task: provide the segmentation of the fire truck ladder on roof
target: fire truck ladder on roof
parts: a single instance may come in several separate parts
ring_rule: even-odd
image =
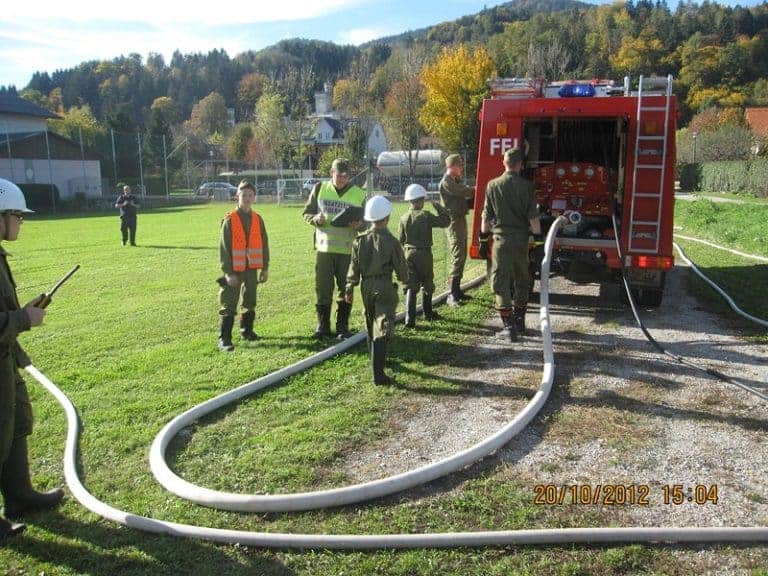
[[[668,132],[670,117],[673,75],[665,77],[645,77],[640,75],[637,96],[637,124],[634,154],[633,183],[631,194],[631,209],[629,227],[628,252],[641,253],[658,253],[660,240],[663,191],[666,173],[666,161],[668,150]],[[654,106],[648,103],[650,96],[663,96],[663,106],[658,106],[658,99],[654,99]],[[649,219],[649,215],[655,213],[655,219]],[[636,216],[636,212],[641,212],[643,217]],[[642,212],[637,206],[643,205]],[[662,124],[662,131],[657,130]]]

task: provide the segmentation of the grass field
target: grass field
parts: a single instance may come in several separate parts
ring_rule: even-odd
[[[83,267],[61,290],[48,310],[45,325],[20,338],[36,365],[62,387],[78,408],[83,424],[80,467],[85,484],[95,496],[118,508],[165,520],[245,530],[326,533],[376,533],[481,530],[558,526],[601,525],[599,516],[533,506],[531,490],[522,488],[507,469],[494,464],[454,476],[449,485],[455,489],[426,498],[399,496],[361,505],[292,515],[235,514],[198,507],[166,493],[150,476],[147,459],[150,443],[160,428],[181,411],[321,349],[310,337],[314,326],[313,255],[310,228],[301,221],[299,207],[259,206],[269,230],[272,258],[269,282],[260,288],[256,328],[263,340],[245,346],[235,337],[236,351],[228,355],[217,352],[217,227],[226,208],[223,204],[159,210],[139,215],[138,248],[121,247],[116,215],[25,220],[19,242],[6,245],[23,302],[45,291],[76,262]],[[58,511],[32,517],[26,533],[0,547],[0,572],[7,575],[36,574],[57,575],[258,574],[281,575],[353,574],[571,574],[662,573],[675,562],[668,550],[642,547],[507,549],[351,553],[270,551],[149,535],[101,520],[70,498]],[[170,464],[186,479],[214,488],[246,492],[282,492],[345,484],[345,479],[333,464],[343,455],[389,434],[386,421],[399,410],[408,389],[373,387],[366,352],[361,347],[215,415],[198,426],[190,438],[174,447]],[[401,330],[391,351],[399,371],[408,371],[410,385],[426,395],[460,393],[455,385],[436,377],[441,366],[458,366],[489,310],[490,294],[485,286],[467,307],[441,310],[445,318],[405,339]],[[60,484],[65,422],[57,403],[28,378],[38,422],[31,443],[36,482],[45,487]],[[442,233],[435,234],[438,286],[444,286],[447,264]],[[359,297],[353,315],[355,328],[361,327]],[[475,263],[467,276],[481,273]]]
[[[675,224],[681,234],[707,240],[735,250],[768,258],[768,201],[753,201],[746,204],[715,202],[705,199],[694,201],[678,201],[676,205]],[[703,272],[728,293],[744,311],[762,319],[768,319],[768,302],[765,297],[768,286],[768,264],[680,238],[676,240],[689,257]],[[717,311],[741,324],[747,333],[768,337],[768,331],[756,325],[739,319],[716,292],[692,273],[690,279],[691,290],[706,301]]]

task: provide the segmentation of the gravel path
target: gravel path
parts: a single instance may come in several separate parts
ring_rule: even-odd
[[[768,526],[768,404],[737,387],[720,382],[656,353],[636,326],[628,308],[618,304],[618,285],[579,284],[556,277],[551,283],[551,312],[556,368],[555,385],[547,405],[531,425],[495,456],[525,483],[564,486],[579,485],[594,495],[597,484],[633,487],[636,498],[647,489],[648,505],[600,506],[617,526]],[[537,306],[530,306],[527,321],[531,335],[513,348],[492,338],[492,330],[501,327],[495,317],[488,320],[488,335],[477,342],[477,363],[472,370],[450,369],[443,376],[465,386],[468,393],[439,399],[416,395],[392,424],[397,433],[365,453],[351,454],[342,467],[351,478],[358,481],[394,474],[439,459],[471,445],[498,429],[523,407],[539,386],[542,362]],[[670,274],[662,307],[641,312],[650,333],[669,351],[718,370],[764,392],[768,391],[768,354],[765,345],[752,344],[698,304],[684,289],[688,269],[679,267]],[[705,572],[716,566],[716,573],[749,574],[723,568],[723,558],[706,549],[699,551],[681,549],[675,553]],[[733,563],[755,553],[768,563],[767,547],[753,547],[733,552]],[[676,483],[682,486],[682,504],[664,503],[666,485],[671,499]],[[706,498],[714,497],[713,485],[717,491],[717,504]]]

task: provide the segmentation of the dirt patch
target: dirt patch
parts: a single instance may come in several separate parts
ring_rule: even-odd
[[[552,280],[551,313],[556,369],[555,386],[546,406],[533,423],[491,459],[520,480],[534,484],[647,487],[648,505],[627,505],[603,512],[620,526],[768,526],[768,403],[732,385],[725,384],[658,353],[637,329],[629,309],[618,304],[618,285],[577,284],[558,278]],[[542,361],[537,307],[530,306],[527,323],[536,329],[514,349],[490,336],[479,338],[474,369],[456,369],[444,374],[452,380],[472,382],[467,394],[438,399],[415,396],[406,400],[411,407],[392,423],[395,433],[364,453],[350,454],[343,463],[343,472],[356,481],[383,477],[432,462],[475,444],[511,420],[538,386]],[[641,312],[645,324],[656,339],[673,353],[722,372],[766,393],[768,376],[767,348],[738,336],[731,326],[708,312],[684,290],[687,268],[675,268],[670,275],[662,307]],[[676,550],[681,560],[706,570],[732,564],[731,574],[749,574],[749,568],[768,562],[768,549],[755,546],[726,553],[708,550]],[[489,318],[488,328],[500,328],[497,317]],[[683,502],[672,501],[681,486]]]

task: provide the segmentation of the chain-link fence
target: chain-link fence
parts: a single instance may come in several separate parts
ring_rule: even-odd
[[[187,139],[174,140],[169,135],[150,135],[112,130],[96,134],[84,134],[82,130],[66,136],[47,130],[13,131],[7,126],[0,129],[0,176],[16,183],[22,187],[33,209],[47,211],[62,209],[96,207],[109,204],[125,184],[132,186],[135,192],[151,199],[202,195],[201,183],[219,180],[219,173],[230,171],[230,163],[217,147],[202,150]]]

